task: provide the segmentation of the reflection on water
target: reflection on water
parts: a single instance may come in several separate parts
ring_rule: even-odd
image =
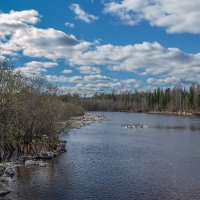
[[[200,126],[199,119],[193,118],[172,116],[123,113],[104,113],[109,116],[112,120],[71,131],[69,135],[64,138],[68,140],[67,147],[67,153],[60,155],[46,168],[17,168],[18,177],[13,183],[13,192],[4,199],[12,200],[66,200],[83,200],[123,199],[127,200],[138,199],[145,199],[149,200],[162,199],[199,199],[200,193]],[[142,129],[124,129],[123,124],[146,124],[150,128]]]

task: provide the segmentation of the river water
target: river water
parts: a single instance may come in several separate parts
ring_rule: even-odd
[[[64,137],[67,141],[67,152],[55,158],[47,168],[19,168],[17,171],[17,177],[13,182],[13,192],[4,199],[13,200],[108,200],[106,199],[127,200],[139,199],[156,200],[165,199],[170,200],[174,199],[187,200],[191,200],[200,199],[200,119],[189,117],[127,113],[94,113],[109,116],[111,120],[101,123],[97,123],[78,129],[71,130],[68,135]],[[149,126],[149,128],[126,129],[122,126],[126,124],[144,124]]]

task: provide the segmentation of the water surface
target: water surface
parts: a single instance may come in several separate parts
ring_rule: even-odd
[[[164,199],[191,200],[200,199],[200,121],[196,118],[161,115],[140,114],[128,113],[94,113],[108,115],[112,120],[101,123],[97,123],[78,129],[71,130],[68,136],[65,136],[68,151],[54,159],[49,167],[45,168],[18,169],[17,179],[13,183],[13,192],[5,198],[12,200],[80,200],[102,200],[111,199],[122,200],[145,199],[149,200]],[[131,129],[127,129],[122,126],[126,124],[144,124],[149,126],[149,128]]]

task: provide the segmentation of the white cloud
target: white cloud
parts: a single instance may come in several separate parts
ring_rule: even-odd
[[[46,72],[48,67],[49,68],[50,68],[58,66],[58,63],[52,62],[46,62],[30,61],[32,62],[25,63],[23,67],[20,67],[15,69],[16,71],[20,71],[22,73],[27,76],[40,75],[41,75],[42,72]]]
[[[200,1],[192,0],[184,0],[180,1],[170,0],[123,0],[121,1],[112,1],[105,4],[104,13],[109,13],[119,18],[122,23],[130,25],[135,25],[142,21],[148,21],[153,26],[163,27],[167,29],[165,30],[170,33],[180,33],[184,32],[191,33],[200,33],[199,19],[200,17]]]
[[[116,71],[125,71],[138,73],[144,75],[162,75],[160,74],[175,72],[175,70],[179,70],[183,68],[188,68],[194,66],[198,67],[200,64],[200,54],[189,54],[182,51],[176,48],[166,48],[156,42],[153,43],[145,42],[140,44],[121,46],[108,45],[104,45],[96,46],[96,48],[85,52],[86,53],[79,54],[79,53],[70,58],[70,63],[73,65],[80,65],[99,66],[104,65],[109,66],[109,69]]]
[[[74,28],[75,26],[73,23],[67,22],[66,21],[65,26],[70,28]]]
[[[180,79],[175,77],[169,77],[165,78],[161,78],[163,79],[156,78],[158,79],[154,78],[149,78],[147,81],[148,84],[153,85],[159,85],[157,86],[166,85],[175,85],[179,83],[180,81]]]
[[[95,75],[79,76],[75,76],[69,77],[63,76],[49,75],[44,76],[46,77],[48,81],[53,82],[61,82],[65,83],[69,82],[72,83],[76,83],[81,81],[82,82],[94,82],[109,81],[113,80],[109,77],[100,75]]]
[[[63,70],[64,75],[65,74],[69,74],[72,73],[72,70],[67,69]]]
[[[13,36],[17,30],[22,30],[25,28],[27,28],[35,24],[39,21],[40,21],[40,17],[38,12],[34,10],[26,10],[22,11],[11,11],[8,13],[1,13],[0,11],[0,47],[1,57],[4,57],[8,55],[10,56],[12,55],[16,56],[17,55],[15,52],[20,50],[20,46],[19,48],[15,43],[11,42],[6,38],[8,38]]]
[[[167,48],[156,42],[144,42],[140,44],[118,45],[107,44],[103,45],[97,42],[92,42],[80,40],[74,36],[52,28],[44,29],[35,27],[35,23],[39,20],[39,15],[36,11],[22,12],[27,14],[22,14],[18,13],[17,15],[22,17],[21,22],[23,26],[15,26],[15,21],[10,20],[11,24],[13,24],[12,29],[0,29],[0,34],[5,35],[9,34],[9,37],[1,38],[0,41],[0,58],[3,58],[7,55],[13,55],[17,57],[24,56],[34,59],[37,58],[52,61],[50,62],[43,62],[33,61],[24,65],[20,69],[27,74],[40,74],[44,72],[48,73],[48,67],[56,67],[60,60],[80,71],[81,74],[85,74],[85,76],[73,76],[75,77],[55,76],[51,75],[47,76],[48,81],[75,84],[80,84],[80,83],[97,85],[102,87],[107,85],[112,86],[121,84],[121,88],[134,88],[139,84],[133,80],[115,80],[110,77],[99,75],[105,71],[100,69],[106,68],[116,72],[132,72],[138,75],[138,79],[142,79],[144,86],[147,78],[147,85],[154,85],[163,80],[164,84],[169,84],[173,85],[179,82],[199,82],[200,78],[200,53],[186,53],[177,48]],[[6,26],[8,22],[1,19],[1,25]],[[5,20],[11,15],[13,18],[13,13],[8,13],[4,19]],[[25,16],[28,14],[34,18],[29,20]],[[88,86],[89,90],[93,89]],[[173,77],[173,79],[168,78]]]
[[[109,77],[101,75],[87,75],[89,76],[84,76],[84,80],[87,81],[96,81],[94,82],[103,81],[109,81],[113,80]]]
[[[11,13],[1,13],[0,11],[0,39],[5,39],[5,36],[11,34],[17,30],[22,28],[27,27],[32,24],[36,24],[40,19],[40,17],[37,11],[35,10],[14,11],[13,10],[9,12]]]
[[[42,62],[36,61],[32,61],[27,63],[23,66],[32,68],[37,67],[50,68],[58,66],[58,63],[52,62]]]
[[[81,76],[76,76],[68,77],[64,76],[50,75],[46,75],[45,77],[48,81],[53,82],[68,83],[76,83],[82,81],[83,81],[83,77]]]
[[[97,16],[90,14],[86,13],[80,6],[79,4],[71,4],[70,8],[74,13],[76,15],[76,19],[78,19],[87,23],[92,23],[92,22],[97,20],[98,18]]]
[[[120,80],[122,81],[120,82],[126,86],[125,88],[132,88],[130,87],[134,86],[134,88],[138,88],[139,87],[141,82],[135,79],[128,79],[124,80]]]
[[[171,81],[171,86],[176,85],[177,81],[182,82],[188,81],[191,82],[199,82],[200,76],[199,72],[200,70],[200,54],[192,54],[186,53],[176,48],[166,48],[156,42],[151,43],[145,42],[140,44],[121,46],[117,46],[109,44],[107,45],[100,45],[96,47],[81,54],[78,53],[71,57],[69,62],[73,65],[84,66],[99,66],[103,67],[107,66],[111,71],[133,72],[141,76],[157,76],[158,79],[170,77],[174,77],[174,85]],[[151,84],[148,81],[147,84]],[[166,84],[170,84],[167,81]]]
[[[90,66],[80,66],[79,69],[81,74],[100,74],[101,72],[101,70],[99,68]]]
[[[47,29],[41,29],[34,27],[30,27],[28,28],[20,29],[15,32],[12,36],[10,40],[7,44],[11,43],[11,44],[15,45],[22,51],[25,56],[34,57],[43,57],[54,60],[56,59],[63,58],[67,59],[73,55],[76,51],[83,51],[88,48],[91,44],[89,42],[79,41],[72,35],[67,35],[66,33],[51,28]]]
[[[108,77],[106,78],[102,78],[102,80],[98,79],[95,79],[95,76],[91,76],[91,78],[86,77],[88,76],[83,76],[82,79],[82,81],[76,82],[73,83],[75,84],[68,86],[69,85],[60,86],[59,88],[65,93],[73,93],[75,92],[84,95],[84,94],[91,95],[92,95],[97,92],[100,93],[108,93],[113,90],[119,92],[128,91],[132,91],[140,86],[140,81],[138,81],[134,79],[122,80],[112,79]],[[109,81],[107,80],[105,79],[109,79]],[[67,79],[70,80],[70,78]]]

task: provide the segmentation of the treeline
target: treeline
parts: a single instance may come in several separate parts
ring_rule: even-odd
[[[142,112],[181,112],[200,113],[200,84],[193,84],[188,89],[178,86],[171,89],[170,88],[166,89],[162,89],[158,88],[153,91],[145,92],[141,92],[137,91],[133,92],[125,92],[118,94],[96,94],[92,97],[88,98],[84,98],[81,100],[81,104],[86,110],[91,111],[119,111]]]
[[[64,129],[62,122],[67,120],[72,116],[84,114],[84,110],[79,106],[69,102],[65,101],[58,97],[56,88],[51,86],[43,79],[39,78],[27,79],[22,76],[20,72],[15,72],[10,64],[7,60],[2,60],[0,63],[0,161],[7,161],[11,160],[13,156],[17,156],[35,154],[43,149],[50,150],[55,149],[58,142],[58,136]]]

